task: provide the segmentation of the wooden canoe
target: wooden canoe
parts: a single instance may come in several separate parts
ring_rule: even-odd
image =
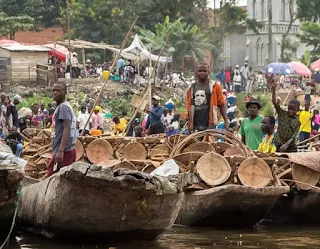
[[[320,208],[320,191],[317,189],[312,189],[307,191],[292,189],[289,194],[278,199],[273,208],[271,214],[267,218],[268,223],[271,222],[271,223],[293,225],[320,225],[320,217],[318,211]]]
[[[181,225],[202,226],[225,227],[248,226],[252,226],[265,217],[277,199],[281,197],[284,194],[289,192],[289,187],[275,187],[255,188],[231,184],[208,189],[191,192],[187,192],[184,194],[182,204],[176,223]]]
[[[19,216],[21,225],[35,228],[43,234],[53,234],[55,238],[85,240],[95,241],[99,240],[106,241],[155,240],[165,231],[172,226],[178,214],[181,204],[183,189],[194,183],[190,178],[198,179],[194,174],[181,174],[170,178],[154,177],[141,172],[124,169],[120,169],[114,172],[109,168],[105,168],[84,163],[77,162],[72,165],[64,168],[59,172],[40,182],[22,188],[22,201]]]
[[[17,197],[17,192],[19,184],[23,177],[23,174],[18,170],[16,166],[8,166],[0,165],[0,246],[2,242],[2,239],[5,239],[9,233],[13,222],[14,222],[14,216],[16,208],[18,196]]]

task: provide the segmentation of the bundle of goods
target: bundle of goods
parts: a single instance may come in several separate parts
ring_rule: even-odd
[[[49,162],[52,156],[51,151],[52,153],[51,140],[51,132],[47,130],[32,128],[28,128],[23,131],[22,134],[26,143],[25,147],[23,151],[23,157],[27,162],[25,169],[25,174],[33,178],[40,178],[45,175]]]

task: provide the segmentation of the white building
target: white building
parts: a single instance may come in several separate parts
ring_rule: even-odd
[[[290,13],[289,8],[292,8],[294,14],[297,9],[295,2],[289,7],[289,0],[272,0],[272,54],[268,54],[268,0],[248,0],[247,11],[248,9],[248,17],[253,18],[264,23],[264,27],[261,29],[259,34],[256,34],[252,31],[248,29],[246,33],[245,56],[244,60],[248,60],[250,65],[256,70],[262,69],[266,64],[269,59],[269,55],[271,61],[279,61],[281,52],[281,43],[283,34],[285,34],[288,28],[290,20]],[[289,36],[293,41],[297,41],[299,39],[295,36],[299,31],[300,21],[296,20],[293,24],[290,31]],[[305,47],[302,43],[299,47],[295,57],[300,58],[303,54],[305,50]]]

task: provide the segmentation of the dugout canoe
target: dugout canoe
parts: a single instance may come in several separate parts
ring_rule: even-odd
[[[21,207],[19,211],[20,224],[24,227],[31,227],[45,235],[59,239],[72,239],[90,241],[110,241],[155,240],[175,223],[180,207],[184,188],[190,186],[197,177],[193,174],[181,174],[168,178],[153,176],[142,172],[120,169],[114,172],[109,168],[77,162],[46,179],[38,183],[23,187]]]
[[[270,214],[261,224],[267,224],[271,223],[273,224],[296,225],[320,225],[320,218],[318,212],[320,208],[320,192],[318,189],[314,189],[307,191],[292,189],[290,193],[286,196],[279,198],[275,204]]]
[[[290,188],[281,186],[277,187],[273,186],[262,188],[256,188],[230,184],[204,190],[200,190],[192,192],[186,192],[183,197],[181,208],[176,223],[178,224],[192,226],[232,227],[253,226],[267,215],[278,198],[289,192]]]
[[[0,246],[3,240],[7,237],[11,229],[15,222],[15,214],[17,205],[19,184],[24,176],[22,172],[15,166],[8,166],[0,165]]]

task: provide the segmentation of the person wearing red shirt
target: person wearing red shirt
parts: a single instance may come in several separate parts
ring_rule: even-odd
[[[228,68],[225,72],[226,82],[226,87],[227,89],[225,90],[231,91],[232,90],[231,87],[230,83],[231,81],[231,75],[229,70]]]

